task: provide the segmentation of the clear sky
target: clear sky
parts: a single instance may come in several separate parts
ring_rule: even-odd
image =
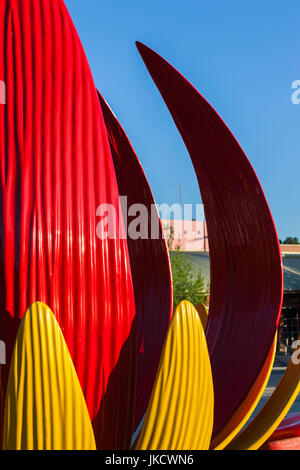
[[[197,203],[201,202],[195,174],[185,147],[171,118],[135,47],[135,41],[138,40],[153,48],[180,71],[216,109],[236,137],[252,164],[259,178],[271,209],[280,238],[300,235],[300,106],[292,103],[292,82],[300,79],[300,2],[296,0],[253,0],[249,2],[237,0],[65,0],[86,52],[96,85],[117,115],[140,159],[158,204],[179,202],[179,191],[171,185],[181,184],[183,203]]]

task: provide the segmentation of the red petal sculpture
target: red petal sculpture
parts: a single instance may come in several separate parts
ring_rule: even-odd
[[[130,362],[135,349],[127,347],[135,314],[135,306],[127,242],[123,239],[99,239],[95,233],[99,219],[95,214],[100,203],[112,204],[116,211],[116,222],[114,228],[117,234],[124,231],[122,216],[119,212],[119,193],[107,135],[93,79],[82,46],[62,0],[1,0],[0,7],[0,78],[6,85],[6,104],[0,104],[0,237],[1,247],[0,270],[0,339],[7,343],[8,363],[3,370],[2,377],[5,387],[12,349],[19,321],[29,305],[36,301],[45,302],[56,316],[67,344],[83,390],[91,418],[99,413],[100,404],[106,433],[121,447],[130,441],[132,432],[132,419],[121,430],[103,407],[103,395],[109,393],[123,412],[133,398],[127,396],[135,382],[135,368],[127,369],[124,383],[111,386],[109,382],[112,372],[119,374],[119,363]]]
[[[275,227],[263,192],[255,173],[243,151],[229,130],[214,110],[196,90],[170,65],[156,53],[144,45],[137,43],[139,51],[151,75],[168,107],[188,149],[195,169],[205,208],[210,247],[211,279],[210,313],[206,330],[214,380],[215,402],[214,435],[218,432],[227,421],[246,395],[262,368],[272,344],[277,326],[281,309],[283,289],[283,278],[279,245]]]
[[[295,438],[282,439],[275,441],[268,441],[265,445],[260,448],[260,450],[283,451],[293,451],[300,450],[300,437],[293,437]]]
[[[281,423],[268,440],[267,443],[273,442],[274,441],[278,441],[287,439],[300,438],[300,413],[290,413],[285,417]]]
[[[137,384],[135,414],[135,425],[138,425],[144,414],[152,391],[158,365],[172,312],[172,289],[170,263],[166,242],[163,236],[161,224],[155,205],[154,199],[146,177],[138,159],[123,129],[102,96],[99,94],[100,101],[110,143],[120,195],[127,196],[127,206],[132,208],[133,204],[143,204],[146,209],[148,215],[144,221],[142,229],[144,238],[132,239],[129,235],[128,242],[136,305],[137,337]],[[157,230],[157,238],[151,237],[151,228]],[[137,212],[140,207],[136,206]]]

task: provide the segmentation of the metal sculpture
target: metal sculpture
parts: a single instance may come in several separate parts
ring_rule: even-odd
[[[238,449],[255,450],[260,448],[268,439],[280,424],[291,407],[300,391],[300,364],[294,364],[292,359],[291,359],[286,371],[272,395],[260,412],[238,436],[228,445],[228,449]]]
[[[141,165],[122,127],[106,102],[99,92],[99,97],[110,144],[119,191],[120,195],[127,197],[127,207],[139,210],[141,203],[147,210],[147,226],[141,238],[133,239],[127,233],[127,240],[129,252],[136,307],[136,320],[137,336],[136,340],[137,368],[137,384],[134,416],[135,428],[139,424],[145,413],[152,389],[157,369],[172,313],[173,305],[173,298],[170,263],[167,247],[159,217],[151,190]],[[150,235],[154,227],[157,231],[155,238]]]
[[[96,446],[92,427],[86,404],[76,372],[63,336],[55,317],[49,308],[44,304],[36,302],[30,306],[23,318],[15,344],[6,396],[3,448],[7,450],[24,450],[28,449],[37,450],[95,450]]]
[[[266,442],[261,448],[263,450],[300,450],[300,413],[291,413],[284,419],[273,434],[269,438]]]
[[[211,449],[218,450],[223,450],[234,438],[242,429],[252,415],[258,404],[268,383],[272,370],[275,357],[277,342],[277,336],[276,334],[273,343],[265,363],[258,376],[248,393],[236,410],[231,416],[227,423],[211,442]]]
[[[105,201],[116,209],[116,231],[124,231],[122,214],[119,213],[119,194],[111,152],[95,86],[83,49],[67,10],[61,0],[2,0],[0,5],[0,55],[0,75],[6,83],[6,104],[0,108],[0,236],[1,248],[0,271],[0,315],[2,338],[7,346],[7,365],[2,368],[3,387],[6,391],[10,360],[19,324],[28,307],[35,301],[44,302],[53,312],[62,331],[76,370],[92,421],[101,412],[101,418],[113,440],[113,445],[129,445],[133,428],[133,419],[121,430],[101,405],[108,390],[125,410],[134,400],[132,392],[135,388],[136,374],[134,367],[128,371],[120,393],[120,383],[110,386],[112,372],[119,374],[119,363],[129,363],[135,355],[135,348],[126,348],[135,316],[135,303],[127,243],[125,239],[98,238],[96,232],[98,206]]]
[[[209,449],[213,425],[214,397],[211,369],[204,331],[200,317],[194,306],[186,301],[180,303],[173,316],[168,335],[161,358],[159,368],[143,425],[135,446],[139,450],[151,449],[160,450],[168,449],[173,450],[195,449],[204,450]]]
[[[137,47],[175,122],[188,150],[195,169],[205,209],[210,249],[211,286],[210,295],[210,312],[206,328],[207,341],[212,367],[215,393],[214,438],[220,433],[249,392],[253,383],[259,376],[273,343],[281,311],[283,288],[283,278],[279,242],[272,217],[257,177],[242,149],[216,112],[207,102],[175,69],[156,53],[138,42]]]
[[[243,151],[221,119],[200,94],[169,64],[152,50],[139,43],[138,48],[173,117],[191,156],[205,206],[210,246],[211,272],[210,315],[201,304],[196,309],[188,302],[181,303],[172,317],[172,287],[169,257],[151,190],[137,157],[123,129],[105,101],[97,91],[80,41],[62,0],[1,0],[0,12],[0,165],[0,331],[7,348],[7,364],[0,366],[0,438],[5,449],[129,449],[133,434],[145,413],[145,419],[134,445],[135,449],[257,449],[265,444],[268,448],[297,447],[299,417],[282,422],[299,390],[299,366],[291,363],[273,395],[257,417],[236,437],[258,403],[272,369],[283,290],[282,266],[278,239],[272,217],[258,179]],[[128,197],[128,205],[144,204],[159,228],[159,238],[126,238],[124,218],[119,203],[120,195]],[[113,236],[97,221],[104,216],[103,205],[114,208]]]

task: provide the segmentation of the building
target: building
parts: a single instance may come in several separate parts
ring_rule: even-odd
[[[188,220],[166,220],[162,219],[162,225],[164,230],[165,236],[169,241],[169,246],[174,250],[178,248],[183,251],[188,252],[193,251],[191,252],[209,251],[207,228],[207,225],[205,221]]]
[[[277,351],[286,354],[291,354],[293,351],[293,342],[298,339],[300,332],[300,245],[280,245],[283,263],[284,281],[284,294],[282,312],[278,332],[278,344]],[[167,235],[170,236],[170,232],[173,232],[173,237],[170,244],[172,250],[179,247],[183,254],[190,263],[196,273],[200,267],[207,286],[210,282],[210,270],[209,249],[206,223],[193,221],[163,221],[163,227],[166,227]]]
[[[285,353],[292,353],[293,351],[292,345],[295,340],[297,340],[300,333],[300,245],[281,245],[281,249],[283,262],[284,280],[284,295],[282,313],[278,333],[279,351]]]

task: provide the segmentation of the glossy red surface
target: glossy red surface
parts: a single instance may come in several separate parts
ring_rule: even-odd
[[[296,450],[300,450],[300,437],[296,437],[294,438],[285,439],[274,441],[272,441],[265,444],[260,450],[276,450],[280,451],[291,450],[289,451]]]
[[[275,441],[283,439],[288,439],[298,437],[300,437],[300,413],[291,413],[286,416],[281,423],[268,440],[268,442]]]
[[[214,110],[192,85],[159,55],[144,45],[137,43],[139,51],[150,73],[169,109],[186,145],[195,169],[205,209],[210,249],[211,277],[210,311],[206,332],[211,361],[214,382],[215,400],[214,435],[221,429],[249,391],[264,364],[273,341],[281,310],[283,287],[282,265],[278,239],[272,217],[257,177],[245,154],[227,127]]]
[[[84,52],[72,22],[61,0],[1,0],[0,5],[0,79],[6,83],[7,104],[0,107],[0,338],[6,342],[8,363],[2,370],[2,381],[6,384],[12,350],[18,325],[28,306],[35,301],[45,302],[54,313],[62,330],[80,381],[91,418],[98,417],[106,431],[106,445],[121,448],[130,442],[133,423],[121,428],[109,413],[107,396],[123,410],[133,398],[127,396],[135,382],[135,368],[127,368],[123,384],[112,378],[118,376],[121,364],[130,362],[135,350],[127,346],[135,316],[135,304],[127,242],[122,238],[102,240],[95,235],[99,218],[95,214],[100,203],[109,203],[117,209],[116,232],[124,232],[123,217],[118,211],[119,193],[110,148],[96,90]]]
[[[166,242],[163,236],[161,224],[155,205],[154,198],[143,170],[137,156],[120,124],[103,98],[99,93],[99,97],[108,134],[120,195],[127,196],[127,209],[136,204],[143,204],[147,210],[148,216],[143,226],[145,238],[133,239],[128,235],[128,244],[136,304],[137,338],[137,382],[135,412],[135,425],[138,425],[144,414],[149,400],[172,312],[172,289],[170,263]],[[151,238],[151,228],[159,227],[157,239]],[[130,231],[130,224],[135,218],[128,216],[128,226]]]

